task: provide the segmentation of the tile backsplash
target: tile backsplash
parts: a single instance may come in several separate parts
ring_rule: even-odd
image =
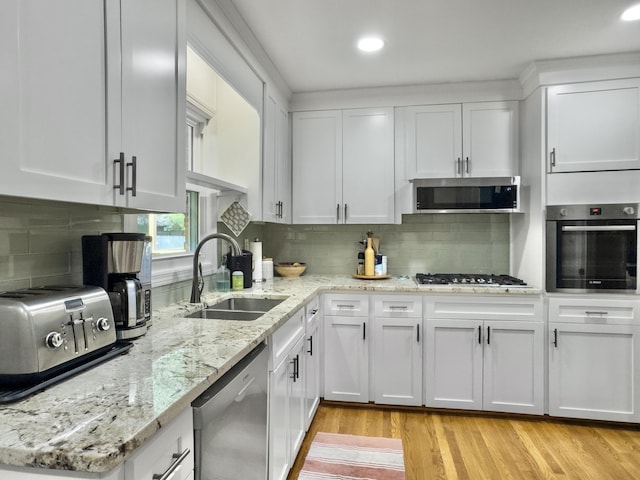
[[[362,247],[358,242],[363,241],[368,230],[372,230],[374,235],[380,238],[380,252],[388,257],[388,272],[393,275],[410,275],[420,272],[438,272],[509,273],[510,229],[510,216],[502,214],[421,214],[403,216],[403,223],[399,225],[306,225],[252,224],[239,238],[241,245],[245,237],[262,239],[264,256],[273,257],[275,262],[306,262],[308,273],[335,274],[351,274],[356,272],[357,254]],[[219,224],[219,231],[227,231],[223,225]]]
[[[0,291],[53,284],[82,284],[82,260],[81,239],[82,235],[106,232],[121,232],[123,227],[121,213],[115,208],[81,205],[69,203],[24,199],[11,197],[0,197]]]
[[[402,225],[286,225],[252,222],[238,238],[240,244],[259,237],[263,242],[263,253],[278,262],[299,261],[308,263],[307,273],[336,274],[355,274],[359,245],[370,228],[380,239],[381,252],[388,256],[388,271],[394,275],[411,275],[417,272],[464,272],[509,273],[509,215],[493,214],[404,215]],[[50,284],[82,284],[81,235],[123,231],[123,214],[116,208],[5,197],[0,197],[0,291]],[[156,306],[188,298],[190,290],[189,281],[154,289],[153,295]],[[218,231],[230,233],[221,222],[218,226]]]

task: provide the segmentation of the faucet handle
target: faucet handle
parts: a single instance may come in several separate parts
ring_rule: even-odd
[[[202,293],[204,286],[204,280],[202,268],[202,265],[199,261],[198,266],[199,277],[198,280],[198,290],[200,294]]]

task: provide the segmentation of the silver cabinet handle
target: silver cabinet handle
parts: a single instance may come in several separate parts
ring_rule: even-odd
[[[114,189],[120,190],[119,191],[120,196],[125,194],[125,171],[124,162],[125,164],[124,156],[124,152],[120,152],[119,158],[114,160],[114,170],[119,167],[118,177],[119,179],[119,185],[114,185]],[[115,171],[114,174],[115,176]]]
[[[457,175],[461,175],[462,174],[461,169],[461,159],[459,156],[456,161],[456,173]]]
[[[355,305],[351,304],[339,304],[335,306],[340,310],[344,309],[353,310],[356,308]]]
[[[551,151],[549,157],[550,155],[550,165],[551,167],[555,167],[556,165],[556,150],[554,146]]]
[[[602,317],[608,315],[608,312],[606,311],[585,311],[586,316],[598,316]]]
[[[344,207],[344,221],[345,223],[347,222],[347,218],[348,206],[345,202]]]
[[[404,311],[408,310],[408,306],[406,305],[390,305],[388,308],[391,310],[400,310]]]
[[[468,175],[470,174],[469,163],[470,165],[469,157],[466,157],[465,160],[465,174]]]
[[[420,324],[415,325],[417,326],[417,343],[421,342],[420,341]]]
[[[132,176],[131,187],[127,187],[127,191],[131,191],[132,192],[132,196],[135,197],[136,196],[137,180],[137,158],[136,156],[132,156],[132,161],[126,164],[129,168],[130,166],[132,170]]]
[[[152,474],[152,480],[167,480],[174,472],[180,465],[190,453],[190,449],[186,448],[181,454],[174,453],[172,457],[174,460],[165,472],[161,474]]]
[[[336,212],[337,210],[336,219],[337,223],[339,223],[340,219],[340,206],[341,205],[337,204],[337,208]]]

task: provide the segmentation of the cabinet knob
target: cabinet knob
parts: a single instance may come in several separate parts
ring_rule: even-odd
[[[623,213],[627,215],[633,215],[635,214],[635,210],[633,207],[629,206],[623,208]]]

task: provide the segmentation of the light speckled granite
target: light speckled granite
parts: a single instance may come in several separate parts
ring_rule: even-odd
[[[238,292],[237,296],[288,297],[282,303],[256,321],[244,322],[182,318],[186,314],[202,307],[184,302],[154,312],[153,325],[145,336],[134,341],[134,347],[127,353],[22,401],[0,407],[0,464],[31,467],[92,472],[106,472],[118,466],[138,447],[187,407],[218,378],[315,296],[321,292],[336,291],[490,294],[541,294],[540,290],[531,288],[433,287],[418,286],[412,279],[357,280],[347,276],[306,275],[296,279],[276,279],[262,287]],[[233,294],[203,294],[203,302],[209,304]]]

